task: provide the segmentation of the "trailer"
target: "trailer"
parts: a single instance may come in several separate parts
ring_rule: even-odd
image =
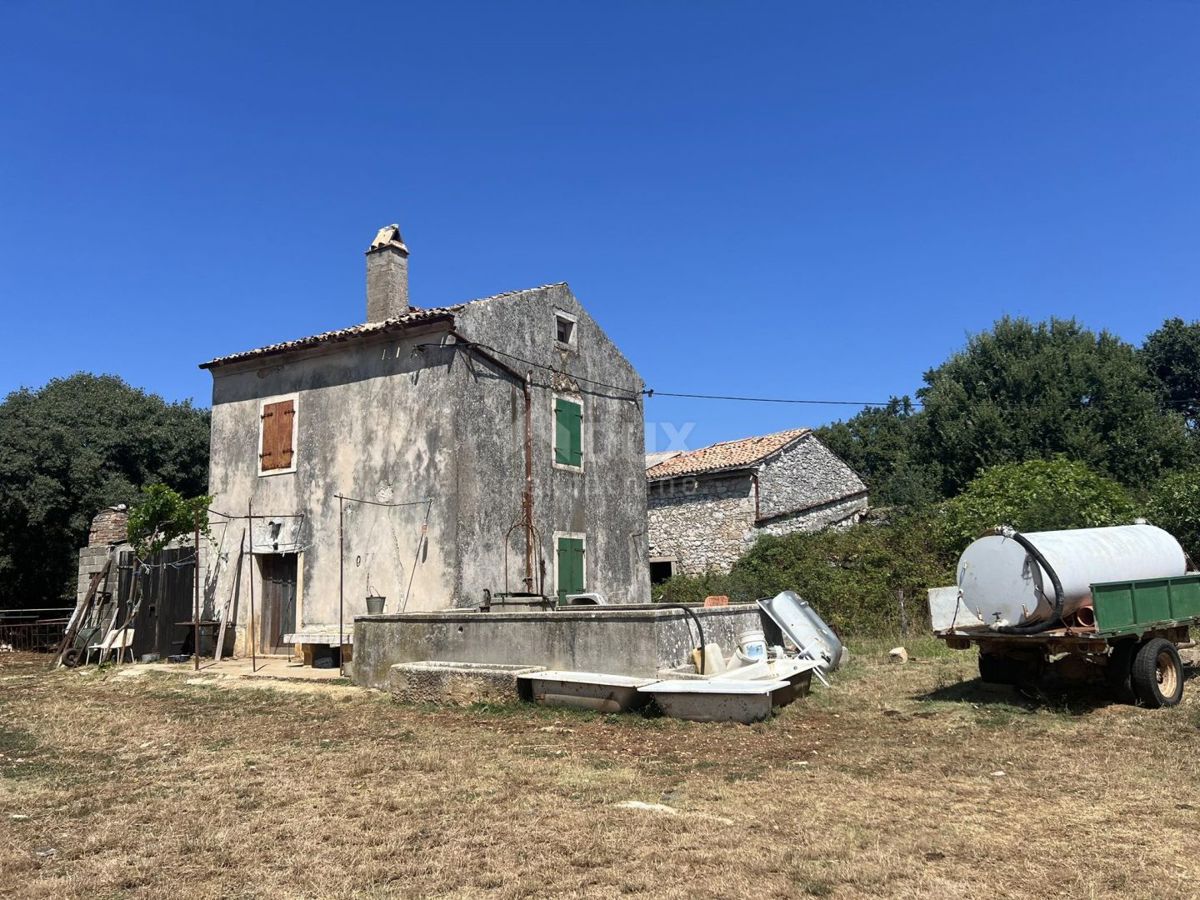
[[[1200,622],[1200,576],[1175,536],[1140,519],[1128,525],[1023,533],[1008,525],[991,529],[971,543],[958,558],[956,587],[929,592],[934,630],[951,648],[978,647],[981,679],[996,683],[1019,684],[1036,681],[1050,669],[1067,680],[1104,679],[1122,699],[1157,708],[1180,703],[1184,681],[1180,646],[1190,646],[1190,628]]]
[[[1090,599],[1066,620],[1034,633],[1012,633],[985,623],[963,608],[960,588],[931,590],[931,609],[936,635],[954,650],[978,648],[980,677],[984,682],[1018,685],[1035,682],[1051,668],[1066,679],[1106,682],[1121,700],[1153,708],[1174,706],[1182,700],[1184,673],[1179,649],[1191,647],[1190,629],[1200,624],[1200,573],[1190,572],[1185,575],[1090,584]],[[958,596],[947,623],[944,592],[940,601],[933,596],[936,591],[955,590]]]

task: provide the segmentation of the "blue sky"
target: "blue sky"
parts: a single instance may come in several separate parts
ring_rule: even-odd
[[[564,279],[657,390],[869,401],[916,390],[923,373],[1001,315],[1073,316],[1137,342],[1170,315],[1199,316],[1200,4],[1178,0],[996,2],[315,4],[302,2],[104,3],[4,0],[0,15],[0,298],[5,336],[0,393],[80,370],[111,372],[167,397],[207,405],[211,380],[195,364],[216,355],[362,320],[364,251],[377,226],[398,220],[410,247],[412,300],[426,307]],[[834,419],[854,409],[653,399],[647,403],[648,443],[666,447],[665,429],[692,423],[690,446]]]

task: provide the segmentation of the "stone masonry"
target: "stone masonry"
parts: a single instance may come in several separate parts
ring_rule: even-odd
[[[743,441],[737,441],[679,455],[662,462],[660,457],[647,472],[649,559],[672,562],[673,574],[700,574],[706,572],[725,572],[750,548],[761,533],[779,535],[848,526],[860,520],[868,505],[867,487],[851,469],[805,429]]]

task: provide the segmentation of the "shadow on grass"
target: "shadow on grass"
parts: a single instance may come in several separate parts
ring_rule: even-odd
[[[1101,681],[1082,682],[1061,677],[1051,673],[1032,685],[1011,686],[989,683],[977,678],[939,687],[933,690],[913,695],[911,699],[932,702],[964,703],[979,706],[991,705],[1017,707],[1030,711],[1044,710],[1073,716],[1084,715],[1101,708],[1117,705],[1133,705],[1131,701],[1122,699],[1113,688]],[[1184,695],[1200,675],[1200,668],[1184,668]]]
[[[919,701],[969,704],[973,706],[1006,707],[1026,712],[1045,711],[1074,716],[1085,715],[1097,709],[1121,702],[1103,685],[1083,685],[1051,680],[1032,685],[1014,686],[992,684],[976,678],[913,695],[911,699]]]

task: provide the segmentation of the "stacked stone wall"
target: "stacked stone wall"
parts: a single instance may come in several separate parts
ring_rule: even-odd
[[[675,574],[700,574],[711,571],[725,572],[752,545],[754,537],[755,500],[752,480],[748,473],[740,473],[732,477],[685,478],[651,484],[648,498],[648,528],[651,558],[673,560]]]
[[[786,451],[748,471],[653,482],[648,485],[648,531],[651,559],[673,560],[675,574],[697,575],[707,572],[727,572],[737,560],[748,551],[760,534],[780,535],[847,527],[860,520],[868,507],[867,488],[857,474],[810,434]]]
[[[827,448],[814,436],[808,435],[792,447],[775,457],[768,460],[759,467],[760,495],[759,519],[767,519],[808,510],[854,494],[866,492],[866,486],[855,472]]]

